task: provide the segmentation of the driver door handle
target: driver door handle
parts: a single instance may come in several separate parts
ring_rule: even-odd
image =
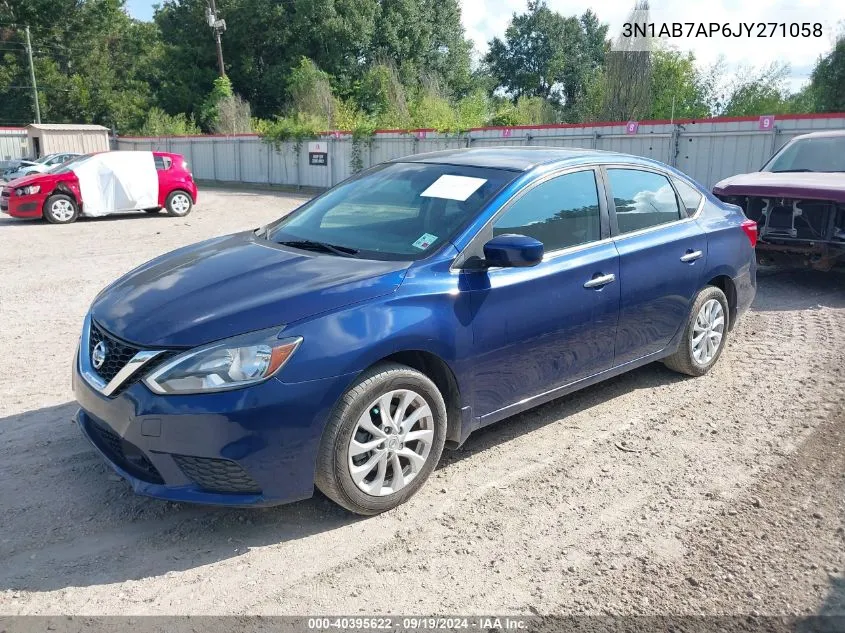
[[[584,284],[584,288],[590,289],[591,288],[600,288],[610,283],[614,282],[616,278],[614,274],[607,274],[605,275],[601,275],[594,277],[588,281]]]
[[[692,262],[703,257],[703,253],[700,249],[695,251],[687,251],[680,259],[681,262],[687,263]]]

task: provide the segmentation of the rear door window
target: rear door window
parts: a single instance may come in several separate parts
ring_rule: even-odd
[[[609,168],[607,171],[610,188],[614,202],[619,233],[624,234],[677,221],[682,217],[675,192],[666,176],[657,173],[629,168]]]

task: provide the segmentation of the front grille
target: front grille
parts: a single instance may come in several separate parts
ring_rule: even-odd
[[[124,439],[107,426],[98,424],[89,418],[88,428],[95,443],[106,455],[115,464],[133,476],[150,483],[163,484],[164,482],[158,471],[142,452],[134,445]]]
[[[217,493],[250,494],[257,494],[261,492],[257,484],[246,471],[237,464],[229,460],[196,457],[179,455],[173,455],[174,460],[186,476],[195,482],[205,491]]]
[[[97,344],[103,341],[106,347],[105,363],[98,369],[93,369],[106,383],[110,382],[125,365],[137,354],[141,349],[130,345],[108,334],[92,321],[91,325],[88,351],[90,359]]]

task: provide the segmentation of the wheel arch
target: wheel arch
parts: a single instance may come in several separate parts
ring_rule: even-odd
[[[70,198],[73,203],[76,207],[77,212],[81,217],[83,208],[81,201],[75,192],[69,187],[63,183],[58,183],[50,193],[46,195],[42,204],[41,207],[42,218],[47,218],[47,206],[54,195],[64,195]]]
[[[387,362],[393,362],[405,365],[422,373],[434,382],[444,399],[447,413],[447,442],[460,443],[462,428],[462,413],[460,389],[454,372],[447,362],[437,355],[429,351],[409,349],[392,353],[370,364],[359,373],[364,373],[374,366]]]
[[[58,194],[67,195],[74,201],[80,213],[82,212],[82,202],[76,192],[66,182],[58,182],[53,189],[47,196],[44,201],[42,208],[46,206],[47,202],[51,196]]]
[[[728,331],[732,330],[737,319],[738,301],[736,287],[732,278],[729,275],[723,274],[712,277],[707,283],[706,286],[714,286],[722,290],[726,297],[728,302],[729,314]]]
[[[175,186],[166,193],[164,197],[163,203],[166,204],[168,198],[172,195],[176,193],[182,193],[186,194],[193,204],[196,204],[196,201],[195,197],[190,190],[181,186]]]

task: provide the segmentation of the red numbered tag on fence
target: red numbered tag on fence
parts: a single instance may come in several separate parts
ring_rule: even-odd
[[[760,116],[758,125],[760,130],[770,130],[774,127],[775,115],[764,115]]]
[[[629,121],[626,125],[626,134],[637,134],[639,125],[638,121]]]
[[[512,131],[510,128],[506,128],[502,130],[502,136],[505,137],[511,137],[512,133]]]

